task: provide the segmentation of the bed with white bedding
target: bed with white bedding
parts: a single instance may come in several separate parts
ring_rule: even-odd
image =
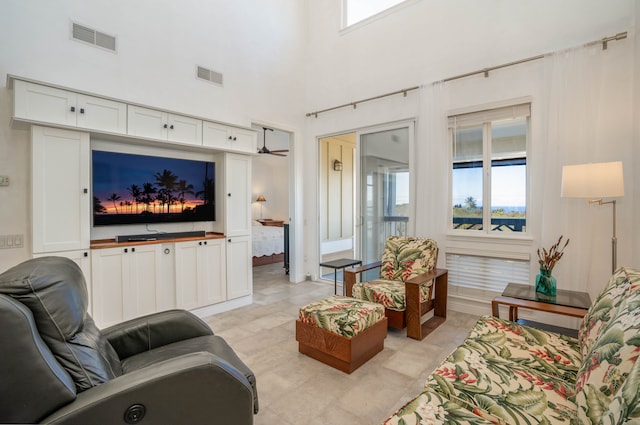
[[[269,264],[284,261],[284,227],[265,226],[254,220],[252,228],[252,244],[253,266]]]

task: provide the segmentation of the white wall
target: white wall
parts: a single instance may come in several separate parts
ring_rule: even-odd
[[[30,160],[28,131],[11,129],[12,93],[5,88],[6,75],[11,74],[75,89],[248,127],[254,121],[281,123],[294,134],[300,134],[304,121],[302,109],[304,75],[300,71],[305,60],[307,40],[306,31],[307,3],[299,0],[274,0],[267,2],[247,0],[205,2],[196,0],[173,1],[159,0],[88,2],[81,0],[7,0],[2,2],[0,19],[0,109],[0,174],[10,176],[11,186],[0,188],[0,234],[25,234],[24,249],[7,249],[0,251],[0,271],[30,256],[30,220],[29,216]],[[118,37],[118,53],[114,54],[71,40],[70,29],[71,20]],[[195,78],[196,64],[224,73],[224,88]]]
[[[289,222],[289,162],[288,158],[269,155],[261,155],[253,158],[252,163],[252,208],[252,217],[255,221],[260,218],[260,202],[254,202],[259,195],[264,195],[266,202],[262,202],[262,217]]]

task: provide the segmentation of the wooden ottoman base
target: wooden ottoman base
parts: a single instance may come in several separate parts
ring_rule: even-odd
[[[387,318],[385,318],[351,338],[345,337],[297,320],[296,325],[296,339],[299,343],[299,352],[344,372],[350,374],[359,367],[374,356],[384,348],[384,340],[387,334]]]

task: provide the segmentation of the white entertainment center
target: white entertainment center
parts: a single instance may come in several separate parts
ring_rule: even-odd
[[[9,75],[7,87],[14,92],[13,127],[31,129],[31,244],[33,257],[53,255],[71,258],[81,267],[87,280],[91,314],[99,327],[105,327],[137,316],[173,308],[186,308],[202,317],[252,303],[251,240],[251,160],[257,151],[255,130],[83,92]],[[94,227],[92,222],[91,151],[96,148],[131,153],[157,154],[181,158],[215,162],[215,221],[190,223]],[[116,236],[124,234],[149,234],[149,240],[116,242]],[[196,230],[205,236],[180,236]]]

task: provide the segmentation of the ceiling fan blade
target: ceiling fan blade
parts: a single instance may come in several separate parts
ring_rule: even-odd
[[[285,157],[287,157],[287,155],[278,153],[274,153],[274,151],[271,151],[269,154],[276,156]]]
[[[283,152],[289,152],[289,150],[287,149],[282,149],[280,150],[270,150],[270,152],[274,152],[278,153]]]

